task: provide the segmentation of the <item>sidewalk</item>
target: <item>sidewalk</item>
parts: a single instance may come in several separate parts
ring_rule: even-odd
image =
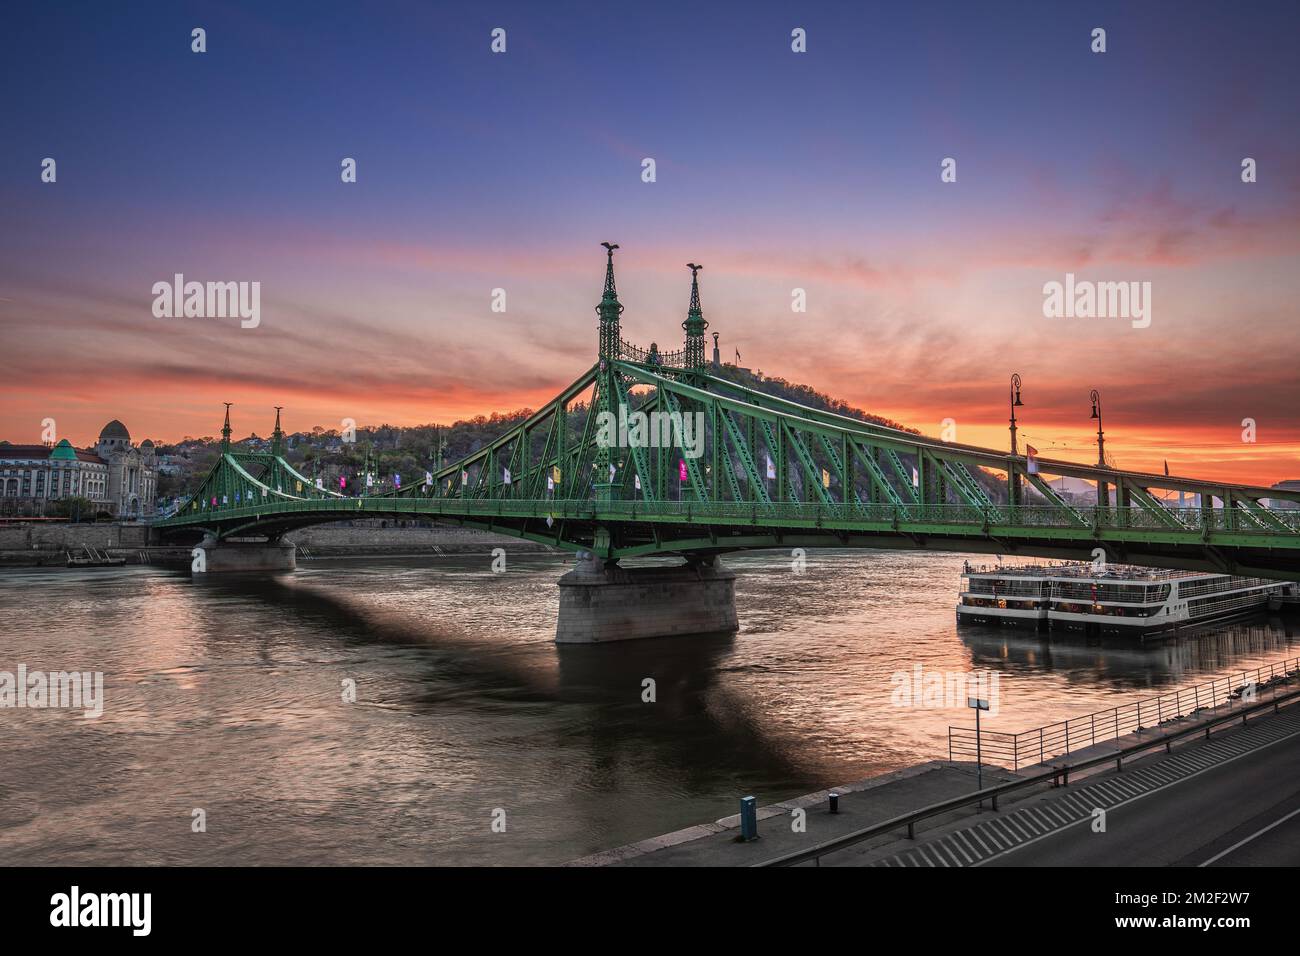
[[[747,866],[822,842],[927,805],[976,791],[975,764],[950,764],[946,761],[934,761],[833,789],[840,794],[838,814],[828,813],[828,789],[758,809],[758,841],[739,843],[739,814],[571,861],[567,866]],[[985,787],[1017,779],[1017,775],[1005,769],[985,766],[983,776]],[[792,829],[795,809],[806,810],[806,832],[798,833]]]

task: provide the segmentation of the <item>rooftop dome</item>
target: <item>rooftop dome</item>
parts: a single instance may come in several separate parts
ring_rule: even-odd
[[[130,438],[129,432],[124,425],[120,421],[115,419],[107,424],[102,430],[99,437],[101,442],[111,439],[121,439],[129,442]]]
[[[66,438],[59,441],[52,450],[49,457],[52,460],[77,460],[77,456],[75,450]]]
[[[140,446],[142,448],[153,448],[154,444],[151,439],[145,439]]]

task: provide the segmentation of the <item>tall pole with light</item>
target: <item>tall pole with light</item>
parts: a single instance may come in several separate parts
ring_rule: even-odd
[[[1099,451],[1098,456],[1098,467],[1105,467],[1104,444],[1104,438],[1101,403],[1098,390],[1094,389],[1089,393],[1092,404],[1091,419],[1096,419]]]
[[[1021,378],[1017,372],[1011,376],[1010,401],[1010,447],[1012,456],[1016,456],[1018,452],[1017,439],[1016,408],[1024,406],[1021,397]]]
[[[1018,373],[1013,373],[1011,377],[1009,398],[1010,404],[1010,444],[1012,460],[1016,457],[1018,453],[1016,415],[1016,408],[1023,407],[1023,403],[1021,399],[1021,378]],[[1008,484],[1009,504],[1013,507],[1017,504],[1019,496],[1018,491],[1019,480],[1013,460],[1008,464]]]
[[[1092,389],[1090,393],[1091,407],[1091,418],[1096,420],[1097,424],[1098,448],[1098,468],[1106,467],[1104,451],[1104,436],[1102,416],[1102,408],[1098,390]],[[1109,507],[1109,488],[1107,483],[1099,478],[1097,482],[1097,503],[1099,507]]]

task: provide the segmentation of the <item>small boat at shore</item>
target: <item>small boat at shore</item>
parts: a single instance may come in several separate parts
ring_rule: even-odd
[[[126,558],[110,556],[107,551],[101,551],[88,545],[83,545],[83,553],[75,554],[71,551],[67,552],[67,567],[88,567],[121,566],[126,564]]]
[[[1025,625],[1039,630],[1067,630],[1092,635],[1125,635],[1140,638],[1192,625],[1230,620],[1294,601],[1300,591],[1298,583],[1222,574],[1156,569],[1114,564],[1098,569],[1087,561],[1047,565],[964,567],[963,585],[956,610],[958,622],[968,623]]]

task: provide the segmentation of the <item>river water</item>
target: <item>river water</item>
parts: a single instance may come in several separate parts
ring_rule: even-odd
[[[1296,625],[1260,619],[1149,647],[1068,643],[1004,629],[956,628],[954,612],[962,555],[812,551],[801,574],[786,553],[735,555],[725,561],[736,573],[740,634],[561,648],[553,643],[562,557],[511,557],[505,573],[492,573],[489,557],[345,559],[306,561],[291,575],[191,583],[187,574],[156,568],[10,571],[0,574],[0,671],[103,671],[105,704],[98,719],[61,709],[0,709],[0,864],[550,864],[735,813],[739,796],[755,794],[760,805],[945,756],[947,726],[968,723],[969,710],[894,706],[895,672],[989,670],[999,675],[999,711],[985,727],[1017,731],[1298,654]],[[644,679],[654,679],[655,702],[642,701]],[[356,702],[344,701],[347,682],[355,682]]]

